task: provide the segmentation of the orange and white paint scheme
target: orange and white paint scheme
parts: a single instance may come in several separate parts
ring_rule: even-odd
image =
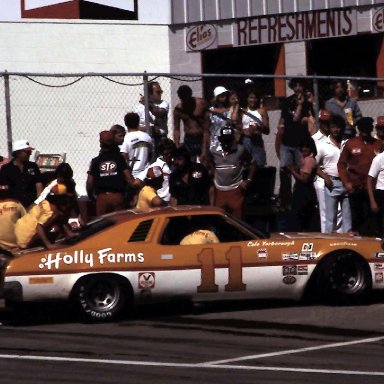
[[[360,299],[370,293],[372,289],[384,289],[384,252],[379,239],[357,237],[339,234],[301,233],[266,234],[254,229],[216,208],[182,206],[154,209],[149,212],[130,210],[109,214],[87,224],[77,237],[65,242],[58,242],[55,250],[33,249],[14,254],[14,258],[7,261],[4,271],[4,296],[6,303],[60,300],[74,300],[83,316],[96,320],[106,320],[115,319],[139,301],[158,301],[178,297],[189,298],[197,301],[254,298],[299,299],[306,295],[311,298],[339,301]],[[199,230],[213,232],[219,242],[182,245],[182,238]]]

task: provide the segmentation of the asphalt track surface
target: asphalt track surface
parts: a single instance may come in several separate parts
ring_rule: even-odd
[[[173,305],[155,305],[138,308],[132,316],[115,323],[89,324],[80,321],[64,307],[35,308],[31,313],[16,314],[5,309],[0,309],[0,384],[31,383],[211,383],[349,383],[384,383],[384,300],[380,297],[358,306],[332,306],[306,305],[283,302],[241,302],[211,303],[196,307]]]

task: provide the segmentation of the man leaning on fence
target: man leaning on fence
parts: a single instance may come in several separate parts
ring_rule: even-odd
[[[146,133],[150,134],[154,141],[155,152],[162,138],[166,137],[168,133],[168,121],[169,103],[165,100],[162,99],[163,90],[157,81],[152,81],[148,83],[148,103],[149,131]],[[146,122],[145,103],[144,96],[140,95],[139,104],[134,108],[134,112],[140,116],[140,129],[146,132]]]
[[[177,93],[180,100],[180,103],[176,105],[173,115],[174,119],[174,142],[178,148],[180,145],[180,140],[181,136],[180,129],[181,122],[183,122],[184,134],[184,145],[190,153],[194,161],[198,157],[206,155],[207,149],[203,147],[203,142],[207,142],[205,138],[209,133],[209,127],[210,123],[209,114],[206,103],[204,99],[192,96],[192,89],[187,85],[183,85],[178,88]]]

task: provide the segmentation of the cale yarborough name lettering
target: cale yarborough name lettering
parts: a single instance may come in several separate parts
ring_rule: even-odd
[[[249,241],[247,244],[248,247],[252,247],[271,246],[292,246],[296,243],[293,240],[291,241]]]
[[[144,253],[117,253],[111,252],[113,248],[106,248],[104,249],[98,250],[96,256],[92,253],[87,253],[82,250],[76,251],[71,254],[63,252],[49,253],[41,259],[39,266],[40,269],[47,268],[48,270],[57,269],[64,265],[74,265],[85,264],[90,267],[94,267],[94,261],[98,259],[99,263],[103,265],[108,263],[113,264],[122,262],[127,263],[144,263]]]

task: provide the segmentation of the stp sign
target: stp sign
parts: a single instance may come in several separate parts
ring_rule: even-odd
[[[199,25],[191,28],[187,31],[186,40],[186,45],[189,50],[196,51],[203,50],[209,47],[215,43],[217,38],[217,33],[216,29],[213,25],[209,24]]]
[[[106,173],[111,173],[115,171],[117,167],[116,163],[113,161],[105,161],[101,163],[99,167],[100,167],[100,171]]]
[[[379,8],[381,9],[377,10],[373,16],[372,23],[373,29],[377,32],[383,32],[384,30],[384,8]]]

